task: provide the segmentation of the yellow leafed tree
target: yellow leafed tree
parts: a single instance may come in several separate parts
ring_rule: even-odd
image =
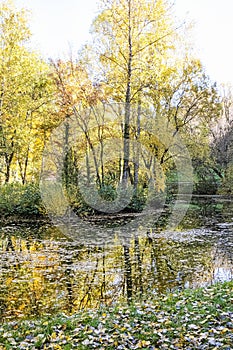
[[[17,10],[9,1],[0,5],[0,161],[1,181],[6,182],[17,180],[25,183],[28,178],[34,180],[40,166],[41,154],[48,130],[52,124],[49,117],[52,111],[52,107],[51,103],[53,94],[53,88],[51,80],[49,77],[49,67],[34,53],[27,48],[27,44],[30,37],[30,32],[27,25],[27,18],[25,10]]]

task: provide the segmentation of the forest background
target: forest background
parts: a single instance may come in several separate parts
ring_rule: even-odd
[[[165,192],[168,197],[175,194],[180,183],[193,183],[193,194],[232,194],[232,90],[228,87],[219,86],[208,77],[201,61],[195,54],[189,39],[190,24],[179,22],[174,15],[172,2],[166,1],[109,0],[99,2],[99,11],[92,24],[91,39],[78,53],[70,51],[68,58],[46,59],[28,47],[31,37],[27,9],[17,9],[12,2],[2,2],[0,9],[0,115],[0,180],[1,186],[0,213],[5,216],[15,214],[26,215],[46,213],[40,195],[39,186],[44,149],[59,125],[63,125],[61,164],[53,163],[59,170],[59,180],[69,201],[76,212],[82,215],[98,212],[98,203],[94,206],[87,204],[94,186],[99,196],[111,206],[119,195],[119,189],[132,186],[132,197],[121,210],[132,211],[141,211],[148,200],[152,201]],[[176,159],[181,157],[191,159],[193,174],[181,180],[177,175]],[[71,143],[73,131],[71,127],[74,120],[80,136]],[[109,140],[119,140],[117,149],[109,149]],[[91,193],[88,198],[83,195],[83,188]],[[181,140],[177,148],[177,134]],[[105,156],[113,151],[112,157]]]

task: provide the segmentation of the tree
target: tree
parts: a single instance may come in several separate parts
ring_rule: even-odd
[[[131,103],[142,104],[142,91],[148,87],[148,80],[151,74],[155,75],[159,74],[159,68],[172,44],[175,34],[174,29],[168,14],[168,10],[169,4],[162,0],[156,1],[120,0],[113,0],[111,1],[102,1],[102,11],[95,21],[93,27],[98,39],[95,47],[104,72],[103,78],[107,85],[107,89],[110,93],[112,100],[125,103],[125,108],[123,124],[123,154],[122,181],[126,182],[130,175],[129,164],[130,147],[129,144],[132,120]],[[135,137],[139,136],[140,130],[140,113],[138,110],[137,127],[137,131]],[[137,160],[134,178],[137,183],[138,161]]]
[[[232,193],[232,167],[233,145],[233,115],[232,104],[233,100],[232,93],[232,88],[224,86],[222,90],[223,97],[222,98],[223,112],[221,118],[217,122],[213,124],[211,129],[212,133],[212,143],[211,141],[212,150],[211,155],[212,163],[215,164],[214,169],[216,174],[218,175],[222,182],[220,189],[221,193]]]
[[[170,72],[164,75],[168,78],[158,82],[155,87],[153,79],[147,94],[147,95],[164,124],[168,126],[171,125],[174,131],[174,137],[178,132],[182,136],[191,154],[194,159],[200,157],[205,158],[209,152],[211,129],[211,125],[217,121],[221,114],[221,99],[216,84],[212,83],[207,75],[206,75],[200,60],[185,56],[186,58],[175,62],[178,68],[167,66],[164,70]],[[160,164],[164,163],[171,158],[168,153],[169,149],[162,147],[160,154]]]
[[[209,156],[210,146],[210,130],[211,120],[219,118],[221,107],[217,87],[211,83],[205,73],[200,60],[194,57],[184,43],[182,43],[183,52],[181,54],[179,45],[184,38],[178,31],[172,20],[171,4],[165,1],[110,0],[112,1],[102,1],[102,10],[93,25],[96,40],[94,48],[101,64],[99,74],[105,82],[108,93],[113,101],[125,103],[125,112],[122,121],[123,154],[122,175],[123,182],[130,178],[134,185],[135,191],[138,187],[140,170],[140,158],[144,163],[144,167],[151,169],[158,175],[158,169],[155,171],[155,157],[164,171],[173,166],[171,150],[176,143],[178,133],[182,136],[193,157],[200,160],[200,151],[202,162]],[[157,130],[160,122],[165,134],[167,129],[172,137],[166,142],[162,143],[163,135],[158,139],[153,131]],[[137,146],[131,151],[130,146],[130,140],[135,140],[145,145],[149,152],[140,153]],[[143,112],[147,108],[147,115],[151,121],[151,132],[143,132],[143,124],[147,121],[143,120]],[[134,176],[130,176],[130,169],[131,165],[129,161],[130,153],[134,153]],[[179,149],[177,157],[182,157],[183,149]],[[137,112],[132,110],[132,104],[137,104]],[[198,138],[198,145],[195,143]]]
[[[55,82],[57,91],[57,103],[61,120],[65,121],[65,144],[66,150],[64,170],[65,170],[64,176],[66,189],[71,182],[77,183],[77,179],[70,177],[69,173],[72,168],[72,163],[76,163],[75,167],[77,172],[78,165],[76,161],[82,154],[86,154],[86,165],[88,183],[90,181],[90,177],[89,152],[91,152],[93,157],[96,173],[98,185],[101,186],[104,182],[103,166],[102,169],[102,180],[98,164],[98,156],[95,149],[96,138],[102,146],[104,129],[102,117],[105,115],[96,113],[91,113],[91,108],[95,106],[103,100],[104,100],[104,96],[101,90],[101,86],[94,86],[92,83],[84,66],[80,61],[70,58],[69,60],[65,61],[58,60],[57,62],[51,62],[53,71],[53,78]],[[70,128],[69,120],[73,115],[76,121],[76,125],[82,135],[82,139],[80,139],[78,145],[74,146],[70,148],[69,146]],[[96,132],[91,130],[93,118],[94,118],[98,126]]]
[[[15,180],[20,180],[25,184],[29,170],[32,179],[38,171],[38,168],[44,143],[47,135],[48,121],[52,108],[51,103],[53,92],[48,67],[35,53],[31,52],[27,49],[26,45],[30,37],[30,32],[27,25],[26,14],[24,10],[17,11],[12,4],[6,2],[1,5],[0,11],[0,109],[1,171],[4,176],[4,181],[9,182],[11,178]]]
[[[221,118],[217,122],[213,124],[211,129],[212,133],[212,140],[213,150],[212,155],[218,165],[219,165],[223,172],[231,162],[232,158],[232,152],[233,136],[232,132],[233,124],[233,111],[232,109],[233,105],[233,101],[232,92],[230,88],[223,88],[223,95],[222,99],[223,111]]]

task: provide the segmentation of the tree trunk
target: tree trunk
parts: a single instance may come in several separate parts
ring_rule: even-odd
[[[139,160],[140,154],[140,149],[138,143],[137,143],[136,144],[135,150],[134,165],[134,190],[136,190],[138,185],[139,177],[139,164],[140,158]],[[137,142],[140,136],[140,132],[141,130],[140,126],[141,104],[139,100],[138,105],[137,113],[137,117],[136,128],[137,126],[136,133],[136,142]]]
[[[19,158],[18,162],[20,171],[20,174],[23,186],[26,182],[26,177],[28,164],[29,156],[29,146],[28,146],[26,154],[26,159],[25,157],[24,164],[22,164],[23,162],[22,163]]]
[[[66,117],[65,130],[65,146],[64,152],[65,150],[64,168],[64,176],[65,186],[67,190],[69,183],[69,126],[68,117]]]
[[[128,55],[127,77],[127,83],[125,99],[125,116],[124,120],[123,141],[124,145],[123,149],[124,155],[123,163],[123,167],[122,182],[126,184],[127,180],[129,176],[129,155],[130,151],[129,147],[130,129],[130,118],[131,110],[130,106],[131,98],[131,88],[132,66],[132,52],[131,21],[131,0],[129,0],[128,17],[128,50],[129,48]]]
[[[5,155],[6,166],[5,179],[5,183],[9,183],[10,179],[10,174],[11,166],[14,154],[14,153],[13,151],[10,155],[6,154]]]

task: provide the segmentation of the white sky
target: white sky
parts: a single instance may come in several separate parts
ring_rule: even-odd
[[[46,57],[51,57],[62,56],[68,53],[70,44],[74,53],[88,38],[88,34],[92,20],[94,19],[97,9],[97,2],[94,0],[15,0],[15,4],[21,6],[31,9],[32,13],[30,20],[30,24],[33,35],[32,41],[34,46]],[[196,45],[199,52],[199,56],[206,68],[207,72],[213,80],[224,83],[228,82],[233,85],[233,42],[232,38],[233,32],[233,0],[175,0],[178,15],[182,18],[187,18],[192,19],[196,22],[195,37]]]

